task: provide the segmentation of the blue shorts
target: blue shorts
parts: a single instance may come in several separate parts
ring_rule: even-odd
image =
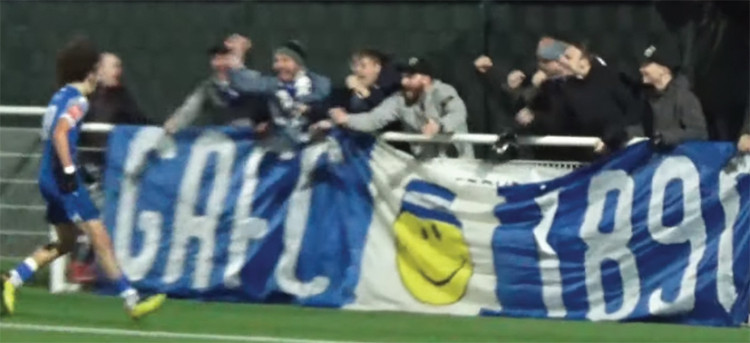
[[[51,224],[66,224],[100,219],[100,213],[91,198],[85,187],[82,184],[77,191],[67,194],[61,194],[57,188],[45,187],[41,187],[42,194],[47,204],[46,219]]]

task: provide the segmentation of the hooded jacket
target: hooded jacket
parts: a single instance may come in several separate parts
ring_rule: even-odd
[[[223,82],[212,76],[199,84],[173,113],[170,117],[177,121],[177,128],[183,128],[196,122],[201,125],[223,126],[227,125],[238,126],[250,126],[255,116],[262,112],[260,99],[249,96],[241,96],[229,88],[228,82]]]
[[[397,72],[395,67],[390,64],[383,65],[380,73],[374,85],[369,87],[370,95],[366,98],[361,98],[352,92],[349,92],[349,101],[346,107],[348,112],[353,113],[358,113],[367,112],[373,109],[390,96],[399,90],[401,85],[400,80],[401,75]]]
[[[689,140],[706,140],[708,136],[705,119],[700,102],[690,89],[689,80],[683,75],[677,74],[662,92],[653,90],[649,92],[649,101],[653,114],[653,130],[655,135],[661,135],[663,141],[668,145],[676,145]]]
[[[625,129],[627,125],[635,125],[642,116],[642,108],[638,106],[636,99],[622,82],[617,74],[597,60],[592,60],[591,69],[588,74],[582,78],[572,77],[567,79],[562,86],[562,93],[564,100],[564,113],[563,117],[567,127],[566,131],[575,136],[593,136],[600,137],[610,149],[617,150],[627,141],[628,135]]]

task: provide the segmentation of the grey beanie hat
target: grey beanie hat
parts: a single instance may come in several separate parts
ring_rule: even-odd
[[[274,51],[274,54],[282,54],[288,56],[294,60],[298,65],[304,66],[306,58],[306,53],[302,45],[298,41],[294,40],[290,40],[279,47]]]

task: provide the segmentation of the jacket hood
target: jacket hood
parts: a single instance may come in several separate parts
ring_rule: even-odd
[[[378,87],[389,90],[395,90],[400,88],[401,82],[401,75],[392,64],[383,65],[380,73],[375,83]]]
[[[686,76],[682,74],[677,74],[670,83],[669,87],[671,88],[673,87],[679,89],[685,89],[689,90],[691,85],[690,86],[690,82]]]

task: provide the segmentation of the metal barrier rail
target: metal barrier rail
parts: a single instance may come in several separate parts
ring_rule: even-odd
[[[46,111],[47,107],[29,106],[0,106],[0,114],[22,115],[35,116],[43,115]]]
[[[419,134],[395,132],[387,132],[380,135],[380,139],[391,142],[430,143],[466,143],[486,145],[491,145],[497,142],[500,136],[495,134],[476,134],[468,133],[466,134],[438,135],[431,137]],[[537,146],[584,147],[594,147],[600,138],[595,137],[551,136],[518,136],[518,143],[522,145]],[[46,107],[18,106],[0,106],[0,114],[10,114],[26,116],[39,116],[45,114]],[[110,132],[114,128],[114,124],[100,123],[85,123],[82,128],[83,132],[104,133]],[[630,143],[645,140],[645,137],[638,137],[633,139]]]

